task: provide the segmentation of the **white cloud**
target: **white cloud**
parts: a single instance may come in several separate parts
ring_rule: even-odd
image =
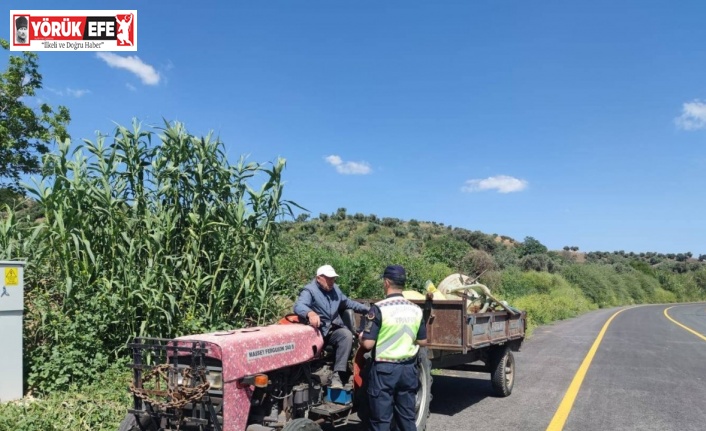
[[[81,89],[75,89],[67,88],[67,91],[66,89],[68,95],[74,97],[79,98],[91,92],[89,90]]]
[[[683,104],[682,112],[681,116],[677,117],[675,120],[677,127],[684,130],[696,130],[706,128],[706,103],[697,100]]]
[[[367,162],[345,162],[337,155],[331,155],[324,158],[330,164],[336,168],[337,172],[341,174],[360,175],[364,175],[372,173],[372,169]]]
[[[47,90],[57,95],[62,97],[65,95],[77,98],[79,98],[91,92],[90,90],[82,89],[74,89],[68,88],[64,91],[55,89],[47,86]]]
[[[110,52],[99,52],[96,56],[106,62],[110,67],[128,70],[138,76],[145,85],[157,85],[160,81],[161,77],[154,67],[145,63],[138,56],[131,56],[123,57]]]
[[[136,87],[129,83],[126,83],[126,87],[131,91],[135,92],[137,90]]]
[[[478,192],[490,190],[496,190],[500,193],[508,193],[521,191],[527,188],[529,182],[514,177],[503,175],[491,177],[483,179],[475,179],[467,180],[462,188],[461,187],[462,192]]]

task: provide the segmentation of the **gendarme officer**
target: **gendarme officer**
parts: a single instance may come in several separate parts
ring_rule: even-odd
[[[423,323],[423,314],[420,307],[404,298],[402,294],[406,280],[405,269],[399,265],[391,265],[386,268],[383,277],[385,299],[372,306],[367,316],[364,330],[361,334],[362,347],[369,350],[374,349],[372,353],[373,362],[370,370],[368,390],[370,409],[370,429],[374,431],[386,431],[390,429],[393,416],[399,429],[403,431],[416,431],[415,418],[415,401],[419,383],[416,362],[419,346],[426,346],[426,327]]]

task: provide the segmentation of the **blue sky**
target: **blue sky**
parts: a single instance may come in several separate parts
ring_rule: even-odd
[[[201,135],[213,130],[224,141],[231,161],[248,154],[251,161],[268,162],[280,156],[287,159],[285,197],[309,209],[314,217],[344,207],[349,212],[436,222],[516,238],[534,237],[552,249],[575,245],[584,251],[641,251],[706,253],[706,24],[706,4],[702,1],[448,1],[444,2],[302,1],[193,1],[61,1],[64,9],[138,9],[138,51],[133,53],[42,52],[39,59],[45,87],[38,96],[52,105],[66,105],[72,113],[71,137],[93,139],[95,131],[112,132],[115,122],[128,125],[134,116],[148,124],[159,124],[162,118],[184,122],[192,133]],[[57,9],[56,1],[10,0],[3,3],[10,9]],[[8,19],[0,21],[0,37],[9,37]]]

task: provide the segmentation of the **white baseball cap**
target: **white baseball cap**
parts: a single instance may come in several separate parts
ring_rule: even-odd
[[[324,276],[333,278],[334,277],[338,277],[338,275],[335,271],[333,267],[330,265],[324,265],[320,267],[316,270],[316,275],[319,276],[323,275]]]

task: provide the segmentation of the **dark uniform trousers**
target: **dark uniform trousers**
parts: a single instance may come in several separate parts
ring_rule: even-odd
[[[368,390],[370,409],[370,430],[375,431],[389,431],[393,418],[393,412],[396,420],[397,428],[402,431],[416,431],[415,418],[415,411],[416,395],[419,383],[416,364],[415,358],[401,363],[383,362],[372,362]]]

